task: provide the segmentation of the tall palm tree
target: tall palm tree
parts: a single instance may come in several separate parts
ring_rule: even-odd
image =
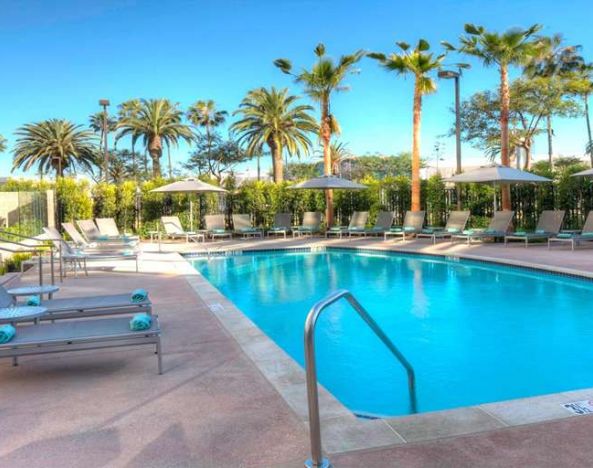
[[[56,119],[51,119],[45,121],[24,125],[15,132],[17,139],[13,151],[14,156],[12,169],[22,168],[27,170],[36,165],[40,172],[46,173],[50,170],[54,170],[57,177],[62,177],[65,169],[75,170],[76,166],[80,166],[91,171],[95,163],[99,149],[96,144],[96,138],[91,131],[83,129],[81,125],[76,125],[66,120]]]
[[[199,100],[189,107],[187,114],[187,118],[194,126],[204,129],[206,134],[208,149],[207,147],[208,157],[210,158],[212,143],[212,129],[223,124],[225,122],[228,112],[216,109],[216,103],[212,100]]]
[[[268,146],[272,156],[274,182],[278,183],[283,181],[283,150],[289,154],[298,156],[309,151],[311,143],[307,133],[319,131],[315,120],[310,113],[313,109],[310,105],[297,104],[298,96],[288,95],[288,89],[278,90],[273,87],[269,89],[261,88],[250,91],[243,100],[235,114],[240,114],[242,118],[231,126],[231,131],[238,133],[238,143],[246,145],[246,151],[249,156],[258,156],[263,150],[264,145]]]
[[[590,156],[591,164],[593,168],[593,143],[592,130],[589,112],[589,96],[593,95],[593,63],[589,64],[583,64],[575,73],[575,80],[571,83],[572,89],[572,93],[581,97],[584,105],[584,114],[586,122],[587,134],[587,141],[584,152]]]
[[[314,50],[317,60],[310,70],[304,69],[297,73],[292,73],[292,65],[289,60],[283,58],[275,60],[274,64],[284,73],[294,76],[296,81],[304,86],[305,92],[310,98],[319,103],[321,114],[319,129],[320,137],[323,145],[324,163],[324,175],[331,175],[332,170],[330,146],[332,134],[339,133],[340,129],[336,118],[331,112],[331,98],[333,92],[345,91],[349,89],[344,83],[346,76],[357,71],[354,66],[364,55],[364,51],[360,50],[348,55],[344,55],[336,62],[326,55],[325,45],[320,42]],[[333,225],[333,190],[326,190],[326,218],[328,226]]]
[[[410,49],[410,45],[404,42],[396,42],[401,51],[387,56],[381,53],[370,53],[370,57],[379,61],[386,70],[394,72],[399,75],[406,75],[410,74],[414,76],[413,115],[412,162],[412,190],[411,211],[421,211],[421,193],[420,170],[421,161],[420,148],[420,134],[422,103],[422,96],[436,91],[436,84],[430,75],[441,67],[445,54],[435,56],[429,52],[430,46],[426,40],[420,39],[414,49]]]
[[[132,117],[138,114],[141,108],[141,103],[140,99],[130,99],[125,101],[118,106],[118,123],[124,119]],[[131,132],[131,145],[132,163],[134,167],[134,172],[137,178],[138,170],[136,160],[135,144],[140,136]],[[148,167],[146,153],[145,151],[143,160],[144,174],[148,173]],[[116,142],[117,144],[117,137]]]
[[[1,134],[0,136],[0,153],[4,152],[5,151],[7,146],[6,144],[6,140]]]
[[[134,115],[127,116],[120,120],[117,126],[119,128],[118,139],[127,135],[136,135],[141,138],[152,159],[153,177],[161,177],[161,166],[160,162],[163,152],[163,146],[177,145],[180,138],[190,142],[193,137],[190,127],[182,122],[183,114],[176,103],[172,103],[166,99],[141,99],[139,111]]]
[[[447,42],[441,42],[448,50],[458,50],[462,53],[479,58],[487,66],[494,65],[498,67],[500,78],[500,91],[501,101],[500,118],[501,140],[501,163],[506,166],[510,166],[509,141],[509,116],[510,100],[509,79],[508,74],[510,65],[525,65],[532,57],[537,55],[541,47],[541,41],[534,36],[542,27],[536,24],[527,29],[513,28],[501,33],[486,31],[484,27],[471,24],[466,24],[464,28],[466,35],[460,37],[460,45],[458,49]],[[510,189],[508,185],[502,185],[502,210],[511,210]]]
[[[579,53],[582,46],[574,45],[568,46],[564,45],[562,35],[556,35],[539,37],[540,47],[538,54],[531,57],[524,69],[524,75],[530,78],[542,78],[546,79],[550,96],[554,96],[559,100],[570,93],[575,73],[584,66],[584,59]],[[553,166],[553,139],[552,112],[545,114],[548,145],[548,151],[549,165]]]

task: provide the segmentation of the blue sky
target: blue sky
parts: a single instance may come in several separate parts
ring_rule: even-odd
[[[89,115],[97,110],[97,99],[107,97],[115,104],[132,97],[167,97],[186,106],[198,99],[214,99],[222,109],[234,111],[247,90],[260,86],[288,86],[297,94],[301,90],[271,64],[278,57],[291,58],[295,66],[310,66],[314,59],[312,49],[320,41],[325,43],[329,54],[334,56],[360,49],[385,52],[393,50],[396,39],[412,42],[423,36],[438,50],[440,40],[456,41],[466,21],[497,29],[543,23],[545,35],[562,31],[568,44],[581,44],[589,61],[593,60],[593,40],[589,26],[593,4],[584,0],[570,0],[570,7],[551,0],[476,1],[450,0],[415,2],[367,0],[250,0],[199,1],[71,0],[54,1],[34,0],[0,0],[0,49],[2,64],[0,79],[0,131],[12,144],[14,129],[25,123],[58,116],[86,125]],[[334,96],[333,110],[342,125],[342,139],[354,153],[376,152],[393,153],[411,148],[412,82],[387,73],[367,58],[360,65],[361,74],[349,78],[351,91]],[[448,111],[454,99],[451,81],[442,81],[436,94],[425,97],[422,132],[422,156],[430,160],[437,137],[447,132],[454,117]],[[556,121],[556,151],[566,155],[582,155],[586,138],[584,119]],[[471,60],[472,68],[463,76],[462,96],[497,86],[497,73]],[[478,150],[464,146],[464,162],[477,165],[485,160]],[[453,164],[454,140],[444,139],[446,164]],[[0,176],[10,171],[11,154],[0,155]],[[534,154],[546,154],[545,139],[537,138]],[[175,161],[185,160],[188,149],[184,146],[173,152]]]

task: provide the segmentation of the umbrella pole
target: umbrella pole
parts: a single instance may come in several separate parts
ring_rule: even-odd
[[[494,196],[493,207],[494,209],[493,214],[496,213],[497,207],[497,189],[495,184],[493,184],[494,192]]]
[[[193,202],[190,195],[189,205],[189,209],[190,227],[190,232],[193,232]]]

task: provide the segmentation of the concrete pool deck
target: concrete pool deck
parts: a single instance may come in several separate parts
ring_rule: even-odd
[[[398,249],[426,253],[495,259],[593,276],[593,250],[587,248],[573,252],[561,247],[550,252],[544,247],[485,245],[468,246],[445,243],[432,246],[426,242],[386,243],[376,240],[326,240],[316,239],[228,241],[202,244],[162,244],[162,250],[169,253],[156,253],[157,244],[145,244],[139,274],[133,273],[131,262],[112,263],[114,271],[92,268],[90,277],[67,278],[59,294],[64,296],[123,292],[141,286],[149,290],[162,325],[165,375],[157,376],[153,353],[141,348],[23,358],[19,367],[14,369],[7,360],[0,361],[0,466],[299,466],[308,455],[308,438],[303,410],[302,371],[292,360],[271,358],[262,334],[241,319],[242,314],[228,317],[234,307],[174,252],[187,252],[296,247],[327,245]],[[389,420],[364,421],[354,417],[327,393],[321,403],[324,443],[336,466],[591,466],[587,439],[593,428],[592,416],[572,416],[561,403],[593,398],[592,390],[568,393]],[[26,274],[22,282],[35,282],[34,272]]]

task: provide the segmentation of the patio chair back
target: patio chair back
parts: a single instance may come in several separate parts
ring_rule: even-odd
[[[248,229],[252,228],[251,215],[247,214],[233,214],[232,216],[233,224],[233,228],[236,230]]]
[[[407,211],[404,218],[403,225],[403,229],[412,229],[416,231],[421,231],[424,224],[425,216],[425,211]]]
[[[368,220],[369,212],[367,211],[356,211],[352,213],[352,214],[348,228],[351,229],[364,229]]]
[[[112,237],[120,237],[120,232],[118,228],[114,219],[112,218],[96,218],[95,221],[98,228],[101,234],[102,235]]]
[[[535,231],[537,233],[541,232],[546,233],[556,234],[560,232],[564,218],[565,214],[565,210],[546,210],[542,212],[542,213],[538,221]]]
[[[274,223],[273,227],[276,228],[283,228],[289,230],[290,230],[292,226],[291,223],[292,215],[289,213],[276,213],[274,219]]]
[[[61,235],[58,230],[54,227],[42,227],[43,230],[47,239],[52,240],[56,240],[61,239]]]
[[[9,295],[4,287],[0,285],[0,308],[3,308],[8,307],[14,303],[13,297]]]
[[[589,233],[593,233],[593,210],[588,213],[588,214],[582,229],[582,234]]]
[[[222,230],[226,229],[225,215],[221,214],[216,214],[214,215],[205,215],[205,221],[206,229],[209,231],[216,229],[222,229]]]
[[[161,222],[165,230],[165,233],[170,235],[181,234],[185,232],[182,227],[178,216],[161,216]]]
[[[510,231],[513,218],[514,218],[515,212],[513,211],[496,211],[488,226],[487,231],[491,232],[502,233],[506,233]]]
[[[391,211],[382,211],[377,214],[374,229],[382,229],[387,230],[391,228],[395,215],[395,213]]]
[[[322,214],[319,212],[305,212],[303,216],[303,219],[302,226],[311,228],[315,228],[317,229],[320,227],[322,218]]]
[[[470,216],[470,211],[452,211],[450,214],[445,227],[445,230],[449,232],[462,232],[466,227],[468,220]]]
[[[98,239],[101,235],[101,233],[92,219],[87,219],[85,220],[75,220],[78,226],[86,240],[90,242]]]
[[[73,224],[68,222],[61,223],[63,228],[70,237],[74,243],[82,245],[87,243],[83,236],[80,233]]]

